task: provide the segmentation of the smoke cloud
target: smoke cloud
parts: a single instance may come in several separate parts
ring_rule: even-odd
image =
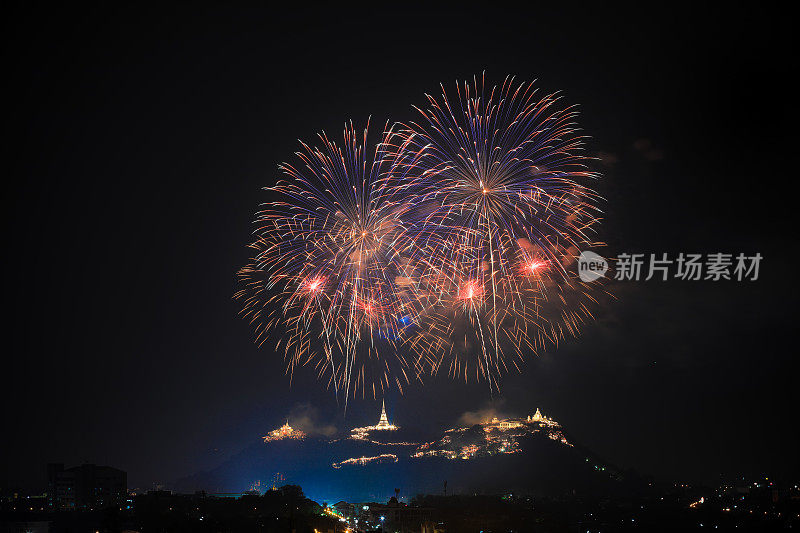
[[[289,424],[294,428],[302,431],[309,435],[315,435],[329,437],[335,435],[338,431],[335,425],[321,422],[318,410],[308,403],[301,403],[294,406],[288,414]]]
[[[495,417],[502,419],[511,417],[512,416],[502,411],[501,409],[504,402],[500,400],[474,411],[467,411],[461,414],[458,421],[461,425],[468,426],[490,422]]]

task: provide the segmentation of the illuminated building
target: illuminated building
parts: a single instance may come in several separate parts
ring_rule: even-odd
[[[296,430],[289,425],[287,420],[285,424],[279,428],[269,433],[263,437],[264,442],[268,442],[286,439],[293,439],[298,440],[302,439],[307,435],[302,431]]]
[[[537,407],[535,415],[522,418],[499,419],[497,416],[482,424],[476,424],[484,431],[482,436],[478,442],[472,428],[465,427],[448,429],[440,440],[421,444],[411,454],[411,458],[442,457],[453,460],[458,459],[468,460],[474,458],[502,454],[514,454],[522,451],[519,439],[533,435],[540,435],[569,447],[573,446],[565,437],[558,422],[543,415]]]
[[[351,429],[351,438],[362,440],[367,440],[370,431],[393,431],[399,429],[399,426],[390,423],[387,416],[385,408],[385,402],[382,402],[382,408],[378,423],[372,426],[358,427]]]
[[[529,416],[527,418],[527,423],[531,423],[535,422],[542,423],[549,425],[559,425],[555,421],[550,418],[543,416],[538,407],[533,417]]]
[[[395,429],[395,427],[389,423],[385,408],[385,401],[382,401],[382,408],[380,418],[378,423],[375,429]]]

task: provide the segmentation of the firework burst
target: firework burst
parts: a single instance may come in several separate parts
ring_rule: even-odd
[[[422,154],[412,187],[418,196],[406,231],[414,234],[416,264],[423,265],[426,274],[420,294],[428,295],[419,320],[420,325],[407,338],[420,371],[435,373],[443,366],[454,376],[488,379],[491,389],[497,386],[497,377],[512,367],[518,369],[524,354],[557,342],[566,334],[575,334],[580,323],[590,315],[591,293],[571,267],[580,250],[592,245],[593,228],[598,222],[597,196],[586,184],[598,177],[587,168],[588,159],[583,152],[584,137],[575,123],[576,108],[562,106],[558,94],[538,95],[534,85],[507,78],[501,86],[487,88],[483,79],[457,85],[453,100],[443,88],[441,98],[427,95],[428,109],[417,108],[422,118],[401,128],[408,149]]]
[[[418,378],[413,364],[394,348],[403,330],[417,314],[420,300],[414,292],[406,251],[410,248],[404,221],[410,206],[404,183],[411,181],[409,174],[415,167],[417,157],[407,141],[387,127],[373,150],[369,146],[368,126],[360,136],[351,123],[345,126],[342,145],[338,145],[322,133],[317,147],[302,143],[302,149],[296,153],[299,164],[284,164],[279,167],[286,178],[267,190],[274,200],[264,205],[257,217],[252,259],[239,271],[240,290],[234,295],[242,304],[242,315],[254,326],[257,345],[276,337],[285,357],[290,377],[298,366],[309,366],[345,399],[358,391],[375,395],[389,386],[399,387]]]
[[[341,145],[321,133],[317,147],[302,143],[297,163],[280,165],[285,179],[267,190],[273,199],[258,213],[252,259],[239,273],[242,313],[253,325],[258,345],[274,337],[285,355],[288,375],[300,366],[309,366],[339,394],[378,394],[444,370],[454,377],[488,380],[490,391],[497,389],[500,374],[519,369],[524,357],[577,332],[581,323],[591,316],[594,288],[579,279],[573,265],[580,251],[597,245],[592,236],[599,221],[598,197],[588,185],[599,176],[590,171],[574,107],[565,107],[557,94],[538,95],[535,85],[507,78],[501,85],[488,88],[483,79],[457,85],[454,99],[443,88],[441,97],[428,96],[428,108],[419,110],[421,120],[385,129],[376,145],[368,142],[368,128],[359,136],[351,124],[346,126]]]

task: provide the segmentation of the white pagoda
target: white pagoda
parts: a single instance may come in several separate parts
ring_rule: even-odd
[[[382,402],[382,407],[379,420],[377,424],[373,426],[357,427],[351,429],[351,438],[360,439],[366,439],[370,431],[393,431],[399,429],[397,426],[389,422],[385,407],[385,402]]]
[[[385,409],[385,401],[382,401],[382,408],[380,418],[378,423],[375,427],[375,429],[385,429],[394,428],[394,426],[389,423],[387,415]]]

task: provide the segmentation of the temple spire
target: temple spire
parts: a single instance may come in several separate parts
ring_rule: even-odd
[[[380,418],[378,423],[377,426],[381,428],[386,427],[390,425],[385,409],[385,400],[382,400],[382,408]]]

